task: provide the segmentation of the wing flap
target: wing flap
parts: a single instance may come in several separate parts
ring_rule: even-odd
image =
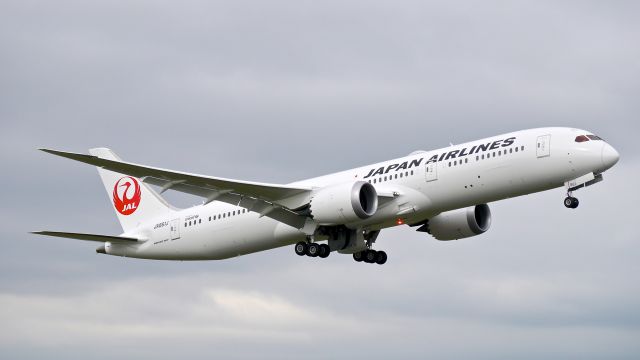
[[[64,232],[46,231],[37,231],[35,232],[31,232],[32,234],[48,236],[66,238],[78,240],[101,242],[108,242],[122,244],[132,244],[137,243],[140,239],[128,237],[93,234],[79,233]]]

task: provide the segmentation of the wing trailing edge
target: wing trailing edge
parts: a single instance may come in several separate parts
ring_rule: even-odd
[[[144,183],[161,187],[161,192],[172,190],[202,197],[205,199],[204,203],[219,201],[245,208],[299,229],[305,225],[306,216],[298,213],[294,210],[309,203],[312,188],[243,181],[176,171],[131,163],[115,159],[108,159],[96,156],[48,149],[38,149],[44,152],[92,165],[107,170],[139,178]]]

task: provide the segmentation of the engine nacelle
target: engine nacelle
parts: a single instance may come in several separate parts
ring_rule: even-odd
[[[357,221],[366,219],[374,215],[378,207],[378,198],[376,190],[370,183],[362,181],[355,181],[357,182],[338,184],[318,189],[311,199],[310,207],[312,218],[321,225],[335,225],[352,223]]]
[[[488,204],[482,204],[466,208],[454,210],[442,213],[432,218],[428,222],[428,231],[432,236],[438,240],[454,240],[478,235],[484,233],[490,228],[491,222],[491,213]]]

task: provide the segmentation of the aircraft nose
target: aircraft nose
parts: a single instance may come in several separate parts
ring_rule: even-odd
[[[610,145],[606,143],[605,143],[602,149],[602,162],[605,169],[608,169],[612,167],[618,162],[619,158],[619,153]]]

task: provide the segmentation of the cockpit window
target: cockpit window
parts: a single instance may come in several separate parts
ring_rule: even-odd
[[[595,135],[587,135],[588,138],[595,141],[596,140],[603,140],[603,139]]]
[[[589,138],[587,136],[583,135],[580,135],[575,138],[575,142],[584,142],[589,141]]]

